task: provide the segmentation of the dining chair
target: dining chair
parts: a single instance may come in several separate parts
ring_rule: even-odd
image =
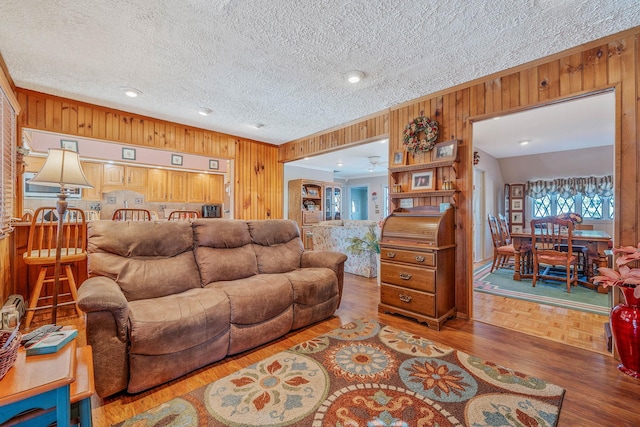
[[[44,285],[54,283],[53,268],[56,263],[57,232],[58,222],[56,207],[40,207],[34,212],[29,231],[27,249],[23,256],[25,264],[39,268],[36,281],[32,289],[25,322],[25,328],[29,327],[36,310],[52,308],[53,304],[46,304],[47,300],[52,300],[53,287],[45,287],[45,296],[42,296]],[[57,306],[74,304],[77,313],[81,316],[82,312],[77,305],[77,289],[72,266],[87,259],[86,245],[86,222],[84,213],[81,209],[69,208],[63,218],[63,224],[62,243],[60,249],[60,283],[67,282],[69,289],[68,293],[59,292],[59,297],[66,297],[71,296],[72,301],[58,302]],[[38,305],[44,301],[46,305]]]
[[[197,211],[193,210],[176,210],[171,212],[168,218],[169,221],[182,220],[192,220],[200,217],[199,213]]]
[[[116,209],[111,220],[116,221],[151,221],[151,216],[150,211],[145,209],[126,208]]]
[[[500,230],[504,244],[511,244],[512,242],[508,224],[505,216],[501,214],[498,214],[498,221],[500,228]]]
[[[578,262],[578,257],[573,251],[572,239],[573,231],[573,222],[568,219],[562,219],[552,216],[531,220],[531,232],[533,263],[533,270],[532,286],[535,287],[538,279],[566,281],[567,292],[571,292],[571,285],[577,286],[578,272],[577,268]],[[555,275],[550,273],[553,271],[564,270],[565,275]],[[565,245],[566,250],[561,250],[561,245]]]
[[[498,221],[494,215],[488,214],[488,222],[492,240],[494,249],[494,253],[492,266],[490,272],[492,272],[497,268],[501,268],[505,267],[511,258],[515,256],[515,250],[513,244],[506,244],[500,231],[500,227]]]

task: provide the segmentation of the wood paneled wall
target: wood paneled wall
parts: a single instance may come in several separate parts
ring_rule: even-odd
[[[456,215],[456,304],[459,316],[471,315],[472,255],[472,125],[473,121],[518,111],[604,90],[616,90],[616,130],[615,159],[616,207],[614,244],[635,245],[640,241],[640,194],[638,190],[640,179],[640,134],[637,127],[640,122],[640,58],[639,54],[640,28],[635,28],[570,50],[433,94],[390,108],[388,122],[390,151],[402,149],[402,134],[405,124],[423,112],[427,116],[437,120],[440,125],[439,141],[454,139],[461,140],[458,149],[460,161],[456,186],[460,190]],[[314,137],[294,141],[280,148],[280,159],[286,161],[325,151],[328,140],[333,148],[348,144],[346,136],[338,129]],[[437,198],[414,199],[414,205],[437,205],[444,200]],[[420,158],[409,156],[409,163],[420,163]],[[376,117],[386,117],[384,111]],[[347,135],[352,125],[344,129]]]
[[[279,160],[285,162],[296,160],[308,156],[332,151],[352,145],[384,138],[389,136],[389,117],[387,111],[367,117],[363,118],[343,126],[312,135],[280,145],[279,150]]]
[[[18,120],[19,132],[22,127],[135,145],[235,160],[235,169],[234,217],[241,219],[283,218],[282,179],[282,164],[278,162],[278,147],[229,135],[187,126],[68,99],[18,88],[17,93],[22,110]],[[245,162],[246,159],[260,159],[259,173],[254,173],[254,164]]]

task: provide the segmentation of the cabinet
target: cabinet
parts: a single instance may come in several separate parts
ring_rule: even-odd
[[[433,209],[417,210],[394,213],[387,218],[383,226],[380,243],[381,271],[380,300],[379,311],[404,315],[425,323],[433,329],[440,330],[446,320],[455,316],[455,254],[454,209],[450,208],[442,212]]]
[[[148,183],[146,197],[147,202],[163,202],[167,200],[167,171],[163,169],[150,169],[148,172]]]
[[[312,240],[307,238],[311,231],[311,226],[319,222],[323,219],[323,195],[324,183],[320,181],[299,179],[289,181],[288,186],[288,218],[297,222],[304,242],[305,249],[312,249]]]
[[[413,207],[413,198],[438,197],[439,201],[449,203],[454,206],[457,204],[457,196],[456,181],[458,177],[458,165],[459,161],[454,154],[454,159],[439,160],[434,150],[431,161],[423,163],[390,167],[391,184],[389,196],[392,204],[392,211],[401,207]],[[440,144],[452,144],[455,148],[453,152],[457,153],[458,140],[451,140]],[[406,206],[404,201],[408,202],[408,206]]]
[[[187,172],[173,171],[168,171],[168,201],[173,202],[187,202]]]
[[[224,203],[224,193],[225,189],[224,182],[224,175],[210,174],[208,175],[209,179],[208,196],[206,203]]]
[[[136,167],[132,166],[115,164],[103,164],[103,186],[106,192],[121,189],[131,189],[143,193],[146,191],[147,179],[147,168]]]
[[[87,188],[82,190],[82,199],[89,201],[101,201],[102,197],[103,163],[82,161],[81,164],[86,177],[89,183],[93,185],[93,188]]]
[[[187,177],[187,199],[189,202],[200,203],[206,203],[208,198],[209,180],[208,174],[189,173]]]
[[[324,184],[324,220],[337,220],[341,219],[342,197],[342,189],[340,185],[336,183],[329,184]]]

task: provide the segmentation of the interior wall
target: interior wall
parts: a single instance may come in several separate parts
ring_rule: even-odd
[[[529,180],[595,176],[597,177],[613,175],[615,162],[613,145],[574,150],[498,159],[500,169],[505,182],[525,182]]]
[[[388,180],[386,175],[382,176],[373,176],[365,178],[351,179],[347,181],[347,186],[368,186],[369,190],[368,199],[368,219],[378,221],[384,219],[384,205],[386,202],[384,199],[384,187],[388,186]]]
[[[485,203],[486,214],[491,214],[495,216],[504,212],[504,186],[505,182],[499,160],[487,153],[477,148],[473,149],[478,152],[480,158],[478,164],[473,167],[484,171]],[[486,221],[484,221],[484,242],[483,260],[493,256],[493,244],[490,232]]]

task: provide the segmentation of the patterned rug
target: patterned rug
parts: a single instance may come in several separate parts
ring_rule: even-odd
[[[372,320],[358,320],[312,340],[307,341],[125,421],[116,426],[404,426],[530,426],[556,426],[564,393],[562,388],[544,381],[489,362],[422,337],[386,326]]]
[[[492,273],[490,273],[491,262],[489,264],[478,269],[474,273],[474,291],[523,300],[597,314],[609,315],[611,309],[608,294],[601,294],[594,290],[579,286],[573,287],[570,293],[566,293],[566,286],[564,282],[539,280],[534,288],[530,279],[524,279],[520,281],[513,280],[513,270],[505,269],[497,269]]]

